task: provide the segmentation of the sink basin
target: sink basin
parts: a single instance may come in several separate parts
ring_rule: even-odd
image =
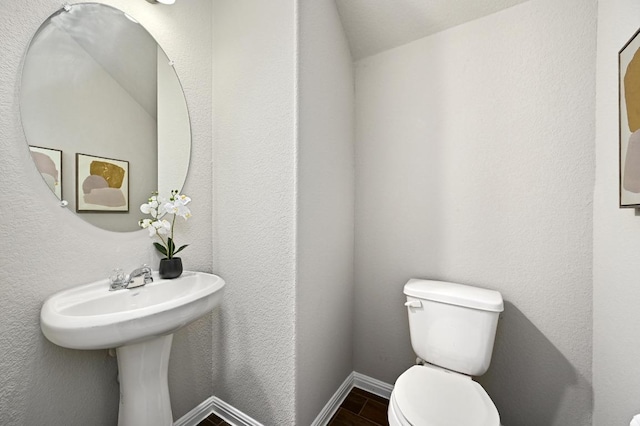
[[[109,291],[109,280],[105,279],[59,292],[48,298],[41,309],[41,328],[43,333],[51,342],[66,348],[87,350],[116,348],[120,383],[120,406],[118,426],[169,426],[173,424],[167,380],[167,372],[173,332],[208,313],[220,303],[225,283],[222,278],[212,274],[185,271],[179,278],[168,280],[160,279],[156,271],[153,275],[153,282],[137,288]]]
[[[184,272],[178,279],[163,280],[154,272],[154,282],[138,288],[110,291],[108,279],[98,281],[66,290],[55,294],[45,301],[41,311],[41,327],[44,334],[49,340],[60,346],[75,349],[108,349],[171,333],[211,311],[221,300],[224,281],[216,275],[198,272]]]

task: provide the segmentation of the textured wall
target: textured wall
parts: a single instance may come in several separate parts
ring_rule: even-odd
[[[157,265],[158,259],[145,232],[115,233],[94,228],[68,211],[57,206],[54,197],[43,183],[30,158],[21,126],[18,99],[21,62],[31,36],[43,21],[62,4],[53,0],[4,1],[0,2],[0,49],[3,59],[0,65],[0,156],[3,165],[0,175],[5,201],[1,206],[0,241],[4,248],[0,261],[0,282],[3,293],[0,302],[0,425],[112,425],[116,423],[118,394],[115,359],[108,357],[106,351],[77,351],[64,349],[51,344],[42,336],[39,326],[39,311],[44,299],[54,292],[107,276],[113,267],[132,269],[143,263]],[[206,0],[192,0],[169,7],[155,6],[143,1],[110,0],[106,2],[129,13],[143,24],[176,62],[176,70],[184,85],[193,127],[193,157],[185,191],[193,197],[194,216],[181,233],[181,241],[192,243],[183,256],[187,268],[208,271],[212,270],[211,211],[211,3]],[[211,395],[211,319],[206,317],[176,334],[170,367],[170,389],[172,393],[174,414],[177,418]]]
[[[481,381],[499,408],[504,425],[590,425],[592,402],[591,378],[592,318],[592,196],[594,176],[594,125],[596,2],[532,0],[518,6],[357,62],[356,67],[356,235],[355,370],[391,383],[414,361],[401,288],[410,277],[428,277],[478,285],[501,291],[507,303],[499,328],[492,367]]]
[[[594,270],[593,380],[595,401],[594,406],[594,426],[628,425],[633,415],[640,413],[640,371],[636,349],[640,340],[640,313],[637,302],[640,298],[640,286],[637,281],[640,274],[640,237],[640,218],[634,209],[618,209],[618,128],[618,52],[639,28],[640,4],[632,0],[600,0],[598,14],[598,57],[596,126],[596,181],[594,199]]]
[[[295,408],[294,370],[295,343],[294,339],[296,258],[295,246],[296,210],[296,119],[295,106],[296,84],[296,2],[289,0],[262,2],[247,0],[214,0],[214,178],[216,201],[214,208],[214,242],[217,270],[228,284],[219,320],[214,322],[213,352],[214,394],[256,419],[268,425],[294,425]]]
[[[318,0],[299,2],[299,85],[298,206],[297,229],[298,264],[296,311],[296,363],[297,425],[309,425],[353,369],[352,360],[353,337],[352,332],[354,234],[354,82],[353,65],[343,30],[333,0]]]

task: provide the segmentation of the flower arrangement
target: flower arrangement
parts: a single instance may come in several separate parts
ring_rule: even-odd
[[[179,190],[171,190],[171,196],[167,199],[158,195],[158,192],[153,192],[147,202],[139,206],[142,213],[150,215],[152,219],[146,218],[139,221],[139,226],[149,230],[149,236],[152,238],[158,237],[161,242],[153,242],[155,248],[168,259],[173,259],[175,255],[187,247],[189,245],[184,245],[176,249],[174,241],[174,234],[176,217],[180,216],[186,220],[191,216],[190,210],[187,206],[191,200],[187,195],[179,194]],[[166,219],[167,215],[173,215],[170,221]]]

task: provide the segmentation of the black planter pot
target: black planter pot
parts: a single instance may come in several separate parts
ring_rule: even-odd
[[[181,258],[175,257],[171,259],[164,258],[160,260],[159,273],[160,277],[164,279],[173,279],[178,277],[183,273],[183,268]]]

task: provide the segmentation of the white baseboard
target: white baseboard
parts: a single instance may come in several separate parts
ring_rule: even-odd
[[[336,412],[353,387],[354,379],[354,374],[352,371],[321,411],[314,421],[312,422],[311,426],[325,426]]]
[[[357,372],[352,372],[345,380],[310,426],[326,426],[329,421],[339,408],[342,403],[353,387],[359,388],[379,396],[389,399],[393,389],[392,385],[386,383]]]
[[[365,375],[360,373],[354,372],[353,374],[354,378],[354,382],[353,386],[364,390],[387,399],[390,399],[391,393],[394,386],[371,377]]]
[[[213,399],[213,412],[228,423],[235,426],[264,426],[259,422],[229,404],[214,396]]]
[[[214,396],[212,396],[200,404],[192,410],[174,422],[174,426],[196,426],[213,413],[230,424],[236,426],[263,426],[262,424],[229,404]]]
[[[386,383],[368,376],[355,372],[351,372],[321,411],[310,426],[325,426],[336,412],[353,387],[359,388],[379,396],[389,399],[393,389],[392,385]],[[203,420],[213,413],[231,425],[240,426],[263,426],[262,424],[229,404],[214,396],[212,396],[174,422],[174,426],[196,426]]]
[[[213,412],[213,396],[204,401],[196,407],[174,422],[174,426],[196,426]]]

